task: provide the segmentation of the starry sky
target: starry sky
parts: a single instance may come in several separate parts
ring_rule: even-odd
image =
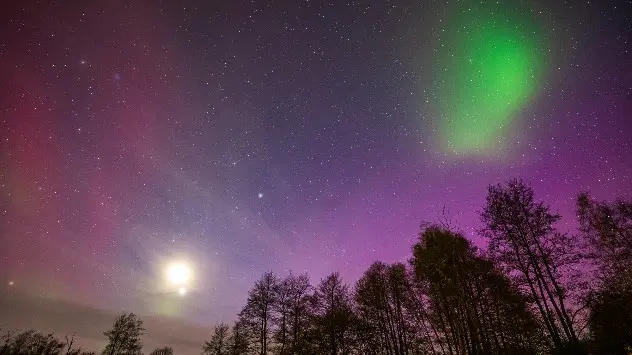
[[[149,320],[147,345],[165,342],[184,353],[196,353],[209,328],[218,321],[232,321],[244,302],[248,288],[264,271],[309,273],[314,282],[336,269],[351,283],[374,261],[406,261],[421,222],[447,217],[479,246],[485,242],[476,236],[487,187],[517,176],[532,184],[537,194],[565,217],[559,228],[574,232],[574,196],[585,189],[599,200],[631,195],[632,179],[632,6],[630,1],[341,1],[200,1],[10,2],[0,20],[0,327],[32,327],[64,333],[77,332],[87,346],[102,346],[101,333],[121,310],[135,311]],[[188,263],[193,274],[185,297],[179,296],[164,280],[165,265],[176,259]]]

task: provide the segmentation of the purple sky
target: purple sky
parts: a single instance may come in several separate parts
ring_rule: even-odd
[[[538,25],[541,46],[546,54],[542,84],[511,121],[517,139],[501,152],[456,156],[439,151],[435,105],[436,34],[450,26],[453,9],[428,1],[375,2],[369,1],[323,5],[318,2],[130,2],[105,3],[10,5],[0,19],[0,327],[32,327],[64,333],[81,332],[83,344],[97,348],[104,339],[100,334],[121,310],[135,311],[148,319],[148,347],[165,340],[183,353],[195,353],[208,328],[218,321],[231,321],[244,303],[249,286],[264,272],[308,272],[314,283],[331,271],[339,271],[352,284],[373,261],[406,261],[422,221],[435,221],[445,214],[478,245],[485,245],[476,235],[487,186],[518,176],[533,185],[537,195],[565,216],[559,228],[574,231],[574,196],[587,189],[599,200],[631,195],[632,177],[632,5],[623,1],[600,1],[581,5],[539,1],[519,13]],[[185,298],[164,286],[164,264],[174,260],[187,260],[195,274]]]

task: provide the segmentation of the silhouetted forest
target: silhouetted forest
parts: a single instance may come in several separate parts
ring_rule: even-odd
[[[392,264],[374,262],[354,286],[348,285],[336,271],[313,285],[307,274],[279,276],[267,271],[250,289],[246,303],[232,325],[219,324],[199,351],[206,355],[279,354],[368,355],[469,354],[632,354],[632,201],[622,199],[611,202],[594,201],[586,192],[578,195],[576,209],[580,229],[571,235],[555,228],[561,217],[535,198],[531,187],[519,180],[512,180],[505,184],[490,186],[481,214],[483,229],[478,233],[487,240],[488,249],[480,250],[447,223],[423,224],[409,261]],[[73,339],[60,340],[34,331],[3,334],[0,354],[90,354],[73,348]],[[117,318],[112,328],[104,333],[108,340],[102,355],[142,354],[143,323],[135,314],[124,314]],[[154,349],[150,354],[173,354],[172,348]]]

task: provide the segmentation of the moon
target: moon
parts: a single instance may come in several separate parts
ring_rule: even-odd
[[[171,284],[175,286],[179,286],[179,288],[183,288],[187,285],[191,278],[191,270],[189,266],[185,263],[181,262],[172,262],[167,268],[166,275],[168,280]]]

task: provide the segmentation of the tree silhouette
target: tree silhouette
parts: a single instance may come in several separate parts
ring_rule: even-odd
[[[277,302],[275,308],[276,315],[275,320],[277,327],[274,338],[279,345],[277,351],[278,354],[300,354],[306,352],[306,335],[309,325],[311,314],[310,304],[312,287],[306,274],[296,276],[290,273],[280,284],[277,290]]]
[[[221,323],[215,326],[213,334],[210,341],[205,342],[203,349],[203,355],[228,355],[230,346],[229,345],[229,327],[226,323]]]
[[[632,201],[619,200],[613,203],[597,202],[593,201],[587,193],[581,193],[577,199],[577,213],[580,224],[580,229],[586,241],[590,258],[598,264],[601,277],[610,277],[618,273],[625,273],[632,268]]]
[[[632,201],[617,200],[613,203],[597,202],[593,201],[587,193],[583,193],[578,196],[577,203],[577,211],[582,233],[585,239],[589,258],[598,266],[597,284],[588,297],[588,305],[590,309],[590,329],[597,348],[602,354],[628,354],[632,346]]]
[[[202,345],[202,355],[481,355],[584,354],[588,343],[592,354],[630,354],[632,349],[632,201],[596,202],[585,192],[577,197],[577,212],[584,249],[579,249],[567,235],[556,231],[553,224],[561,218],[545,205],[534,200],[532,188],[518,180],[511,180],[506,185],[489,186],[486,204],[481,214],[485,226],[481,233],[490,240],[486,250],[476,249],[469,240],[446,225],[423,224],[409,263],[392,263],[374,262],[351,289],[336,271],[322,279],[315,288],[311,285],[307,274],[293,275],[280,279],[270,272],[264,273],[249,291],[247,300],[232,328],[222,322],[214,328],[211,338]],[[0,355],[91,355],[73,347],[74,337],[59,340],[52,335],[29,331],[0,333]],[[117,317],[111,329],[103,333],[109,340],[101,355],[141,355],[143,323],[133,312]],[[582,298],[577,298],[568,268],[581,258],[592,263],[592,279]],[[586,321],[591,339],[579,338],[577,314]],[[149,355],[174,355],[170,346],[153,350]]]
[[[372,345],[364,351],[376,354],[383,354],[406,355],[410,353],[410,341],[414,336],[412,325],[408,319],[406,306],[410,304],[409,297],[410,286],[407,272],[404,265],[400,263],[392,265],[377,262],[371,265],[357,284],[355,292],[355,299],[357,306],[358,316],[364,326],[362,330],[364,343],[371,339]]]
[[[140,355],[142,347],[141,337],[145,330],[143,327],[143,322],[133,313],[126,313],[117,317],[112,328],[103,334],[108,338],[108,343],[102,353],[102,355]]]
[[[243,355],[248,354],[249,350],[250,350],[249,341],[248,329],[241,321],[237,321],[233,326],[230,332],[228,340],[228,355]]]
[[[339,274],[336,272],[331,274],[320,282],[315,291],[314,296],[314,323],[313,325],[315,345],[320,354],[337,355],[341,354],[343,355],[350,354],[354,346],[353,337],[353,323],[355,319],[351,301],[351,295],[348,286],[344,284]]]
[[[291,293],[290,276],[280,282],[275,288],[275,293],[274,297],[275,301],[273,305],[273,310],[275,314],[273,321],[276,327],[276,328],[273,332],[273,338],[276,343],[275,353],[282,355],[288,354],[290,330],[289,331],[290,323],[291,299]]]
[[[30,355],[34,354],[39,355],[91,355],[92,353],[83,351],[79,348],[73,348],[74,341],[74,337],[69,338],[66,336],[64,341],[60,341],[51,334],[43,334],[34,330],[28,330],[21,332],[6,332],[0,336],[1,345],[0,350],[0,355]]]
[[[433,328],[435,337],[431,351],[452,354],[533,354],[538,350],[538,333],[537,324],[528,310],[525,299],[496,268],[493,263],[478,255],[469,242],[463,236],[437,226],[428,226],[422,231],[420,240],[413,248],[413,257],[411,261],[417,282],[422,284],[427,294],[429,321]]]
[[[561,270],[575,261],[576,257],[573,241],[566,235],[557,232],[552,225],[560,219],[559,215],[551,213],[549,207],[540,202],[535,202],[532,188],[519,180],[511,180],[505,186],[499,185],[489,187],[486,205],[481,215],[485,227],[482,233],[489,238],[489,254],[511,274],[515,275],[514,279],[529,295],[539,312],[540,317],[554,347],[560,349],[579,344],[569,306],[568,291],[562,281],[563,277]]]
[[[277,301],[276,299],[278,284],[276,276],[273,273],[269,272],[263,275],[261,279],[256,282],[254,286],[249,292],[247,303],[239,315],[240,322],[246,327],[247,334],[254,336],[253,346],[257,349],[259,354],[264,355],[268,353],[270,337],[272,331],[273,313],[274,308]]]
[[[34,330],[28,330],[20,333],[14,333],[8,332],[3,337],[4,344],[0,350],[0,354],[32,354],[53,355],[57,355],[61,354],[64,347],[63,343],[55,338],[50,334],[45,335]]]
[[[151,355],[173,355],[173,350],[171,347],[165,346],[167,347],[158,348],[154,350],[149,354]]]

